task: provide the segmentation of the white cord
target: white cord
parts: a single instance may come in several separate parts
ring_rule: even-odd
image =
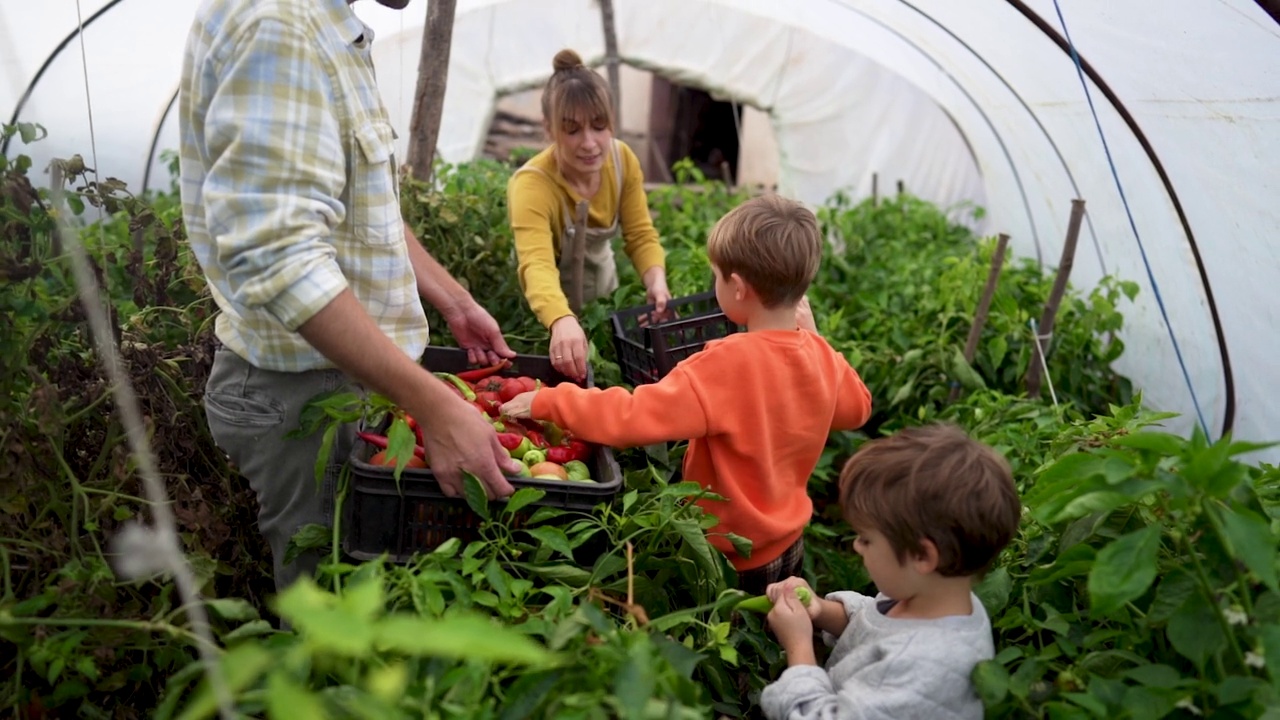
[[[1054,407],[1058,408],[1058,402],[1050,374],[1047,366],[1046,355],[1043,343],[1050,341],[1052,338],[1052,333],[1041,335],[1038,330],[1038,322],[1033,318],[1029,320],[1032,331],[1033,338],[1037,347],[1043,374],[1048,385]]]
[[[59,240],[69,253],[78,291],[101,362],[110,384],[116,405],[154,517],[154,527],[148,528],[136,522],[126,524],[112,540],[114,554],[118,556],[117,571],[131,579],[139,579],[166,572],[172,575],[190,622],[202,663],[218,704],[220,718],[234,719],[233,704],[221,671],[216,645],[210,632],[207,613],[190,566],[182,552],[169,499],[156,467],[136,394],[123,367],[114,339],[102,296],[90,267],[79,229],[71,224],[72,213],[65,202],[61,172],[53,172],[50,193]],[[84,36],[84,27],[80,0],[76,0],[78,23],[93,161],[95,173],[98,165]],[[105,237],[105,231],[99,222],[99,234]]]

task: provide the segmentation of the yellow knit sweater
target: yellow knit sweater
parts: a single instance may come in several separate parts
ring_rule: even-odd
[[[508,185],[508,208],[518,259],[518,276],[531,309],[542,324],[548,328],[556,320],[572,313],[561,285],[558,264],[564,227],[573,220],[565,217],[565,203],[572,209],[583,198],[571,189],[560,173],[552,145],[528,161],[527,165],[539,168],[546,173],[522,172],[513,176]],[[653,267],[664,265],[665,254],[651,219],[643,186],[643,176],[638,158],[624,142],[617,140],[623,184],[620,204],[612,153],[606,153],[600,187],[589,203],[588,227],[605,228],[612,226],[616,216],[620,219],[624,250],[640,276]]]

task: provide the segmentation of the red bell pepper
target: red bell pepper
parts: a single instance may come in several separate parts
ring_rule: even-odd
[[[494,365],[486,367],[457,373],[457,377],[467,382],[473,383],[477,381],[488,377],[510,366],[510,360],[503,360]]]
[[[591,446],[581,440],[571,439],[567,443],[572,455],[571,460],[587,461],[591,453]]]
[[[546,459],[550,462],[563,465],[575,459],[572,454],[572,450],[566,446],[555,446],[546,449]]]
[[[499,432],[498,437],[499,441],[503,447],[509,451],[518,448],[525,438],[523,436],[512,433]]]
[[[538,449],[546,449],[551,446],[547,441],[542,433],[536,430],[529,430],[526,434],[528,438],[534,445]]]
[[[388,440],[385,436],[365,431],[358,431],[357,436],[362,440],[380,449],[384,450],[388,448]],[[426,456],[424,447],[420,445],[415,445],[414,450],[414,455],[425,460]]]
[[[539,381],[529,377],[523,376],[518,377],[506,378],[499,390],[499,395],[503,402],[509,401],[521,393],[540,389]]]

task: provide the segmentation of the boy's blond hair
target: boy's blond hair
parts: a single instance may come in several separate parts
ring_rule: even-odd
[[[799,303],[816,275],[822,254],[822,241],[816,217],[801,203],[770,193],[750,199],[730,211],[717,222],[709,236],[707,246],[708,257],[725,278],[736,272],[753,288],[766,308]]]
[[[924,552],[921,541],[928,538],[938,549],[938,573],[945,577],[981,575],[1017,533],[1022,508],[1007,461],[991,447],[971,438],[959,427],[941,423],[899,430],[896,434],[868,442],[851,457],[842,470],[839,483],[840,504],[845,518],[857,530],[873,529],[884,535],[901,563]]]

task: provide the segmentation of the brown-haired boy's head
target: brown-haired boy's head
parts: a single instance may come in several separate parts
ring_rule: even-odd
[[[839,485],[840,499],[845,519],[857,530],[875,529],[889,541],[900,563],[925,554],[922,541],[929,540],[938,550],[937,572],[944,577],[979,575],[986,570],[1018,531],[1021,507],[1008,462],[990,447],[969,437],[962,429],[945,423],[904,429],[891,436],[869,442],[851,457],[842,470]]]
[[[770,193],[750,199],[731,210],[716,223],[708,237],[707,250],[710,261],[725,279],[736,273],[755,291],[764,307],[771,308],[799,302],[816,275],[822,254],[822,241],[816,217],[801,203]]]

